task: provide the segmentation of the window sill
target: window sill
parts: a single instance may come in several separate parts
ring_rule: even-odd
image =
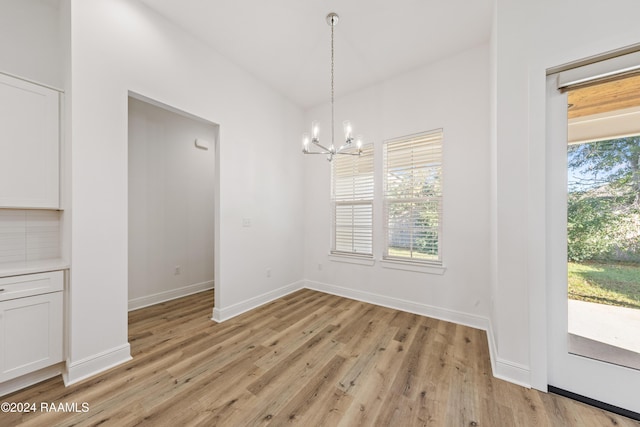
[[[380,261],[381,266],[384,268],[408,271],[423,273],[428,274],[443,275],[447,268],[443,265],[422,263],[406,261],[396,260],[384,259]]]
[[[365,257],[353,256],[330,253],[328,257],[330,261],[361,265],[368,266],[372,266],[375,264],[375,260],[371,257]]]

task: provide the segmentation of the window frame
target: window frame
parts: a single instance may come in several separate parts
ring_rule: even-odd
[[[382,148],[383,153],[382,190],[384,246],[382,253],[383,264],[389,268],[416,267],[418,271],[429,270],[435,267],[435,272],[442,274],[443,270],[443,237],[443,162],[444,132],[442,128],[432,130],[404,136],[383,141]],[[416,205],[433,202],[437,205],[435,210],[426,210],[420,211],[435,213],[437,220],[437,227],[419,227],[412,226],[408,228],[410,243],[410,256],[403,256],[395,254],[390,254],[391,242],[391,234],[394,227],[390,227],[390,205],[403,203]],[[415,171],[431,174],[435,172],[438,183],[438,194],[431,196],[410,194],[402,195],[391,195],[389,180],[389,170],[395,167],[411,171],[413,181]],[[413,244],[417,232],[429,233],[434,232],[438,235],[435,240],[436,254],[435,258],[419,258],[414,256],[415,250]],[[401,144],[408,145],[403,153],[405,163],[390,165],[389,147],[397,145],[395,156],[403,150]],[[435,155],[423,155],[424,159],[421,163],[415,164],[413,158],[414,152],[416,148],[423,150],[435,150]],[[413,222],[416,217],[412,209],[409,217]],[[428,160],[433,161],[435,165],[424,163]],[[395,229],[402,232],[402,228],[396,227]],[[415,192],[414,188],[411,192]]]
[[[340,155],[333,158],[331,166],[331,245],[330,254],[331,258],[340,257],[369,260],[373,260],[374,254],[374,238],[375,232],[374,228],[375,206],[375,173],[374,150],[373,144],[369,144],[362,147],[362,153],[358,156]],[[339,243],[338,233],[339,229],[337,216],[339,207],[350,207],[355,208],[369,205],[370,217],[368,228],[370,239],[368,243],[369,252],[358,252],[355,246],[363,240],[355,236],[358,228],[354,223],[358,221],[354,215],[351,225],[352,238],[351,242],[352,250],[338,249]],[[357,184],[355,180],[358,175],[353,175],[352,192],[353,198],[348,198],[346,193],[337,194],[336,183],[336,169],[341,162],[351,162],[351,169],[362,167],[369,170],[367,174],[360,174],[369,182],[368,190],[363,194],[357,190],[362,190],[361,184]]]

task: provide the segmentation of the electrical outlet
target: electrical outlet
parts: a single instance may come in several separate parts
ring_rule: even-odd
[[[318,270],[321,271],[322,271],[323,267],[323,264],[322,263],[318,263]]]
[[[266,271],[266,277],[269,277],[267,278],[271,277],[271,268],[267,268]]]
[[[181,273],[181,265],[180,267],[179,265],[175,267],[174,271],[174,275],[180,275]]]

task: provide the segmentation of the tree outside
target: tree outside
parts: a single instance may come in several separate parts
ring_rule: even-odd
[[[388,187],[387,192],[391,196],[388,201],[389,255],[420,260],[438,260],[439,243],[438,234],[440,218],[441,204],[440,198],[441,192],[441,176],[439,164],[432,167],[428,166],[422,169],[408,171],[392,171],[393,178],[388,180]]]
[[[640,135],[622,138],[571,145],[568,148],[568,236],[569,298],[640,309]]]

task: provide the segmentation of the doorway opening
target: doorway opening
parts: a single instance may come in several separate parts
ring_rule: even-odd
[[[631,75],[569,89],[567,96],[567,230],[568,286],[568,349],[570,353],[635,369],[640,369],[640,75]]]
[[[203,292],[203,297],[209,300],[213,309],[214,301],[216,230],[216,198],[217,186],[216,153],[219,129],[218,125],[135,94],[130,94],[128,101],[128,288],[128,302],[130,311],[193,294]]]

